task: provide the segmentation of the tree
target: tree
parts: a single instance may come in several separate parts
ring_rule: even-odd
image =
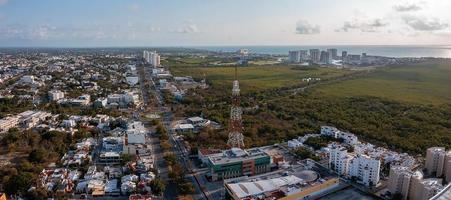
[[[25,193],[29,188],[34,179],[33,174],[29,172],[21,172],[17,175],[13,175],[7,182],[5,186],[5,192],[8,194],[12,194]]]
[[[134,156],[130,155],[131,154],[127,154],[123,153],[125,154],[121,154],[121,164],[124,165],[129,162],[133,160],[134,160]]]
[[[45,161],[47,157],[47,153],[44,149],[40,148],[36,149],[35,149],[30,152],[28,158],[29,161],[35,163],[41,163],[45,162]]]
[[[195,191],[194,185],[190,182],[184,182],[178,185],[178,186],[180,190],[180,193],[184,195],[189,194],[193,194]]]
[[[304,147],[300,147],[298,148],[293,152],[301,159],[305,159],[309,158],[315,160],[319,160],[319,158],[312,152],[308,149]]]
[[[165,160],[170,166],[175,164],[177,160],[177,159],[176,155],[172,153],[169,153],[165,155],[164,158]]]
[[[157,194],[158,195],[159,195],[164,191],[166,186],[165,185],[165,184],[161,179],[157,178],[153,180],[150,183],[151,188],[153,193]]]

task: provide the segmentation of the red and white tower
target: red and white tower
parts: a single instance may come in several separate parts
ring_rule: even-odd
[[[239,82],[237,79],[237,68],[235,65],[235,80],[233,81],[232,96],[232,102],[230,118],[229,127],[229,136],[227,144],[232,148],[240,148],[244,147],[243,135],[242,133],[243,129],[242,122],[242,110],[240,106],[240,93]]]

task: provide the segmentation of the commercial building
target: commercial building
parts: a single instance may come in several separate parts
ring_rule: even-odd
[[[223,179],[234,178],[244,176],[253,176],[258,174],[265,173],[270,171],[271,158],[267,153],[258,148],[249,149],[245,150],[238,148],[234,148],[225,150],[220,153],[208,155],[208,164],[212,180],[218,180]]]
[[[339,185],[339,179],[335,176],[328,173],[327,170],[310,160],[305,160],[302,164],[293,166],[287,169],[280,170],[252,177],[248,177],[226,180],[224,184],[228,198],[236,200],[265,199],[280,199],[284,200],[295,199],[316,199],[335,191]]]

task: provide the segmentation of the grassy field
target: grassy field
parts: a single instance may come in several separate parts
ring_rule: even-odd
[[[302,79],[311,77],[324,79],[342,76],[352,72],[348,70],[329,68],[311,68],[284,66],[252,66],[248,67],[238,67],[238,76],[242,90],[245,92],[286,87],[303,84]],[[213,87],[219,88],[224,87],[229,88],[234,78],[234,67],[172,67],[171,72],[178,76],[192,76],[195,78],[202,78],[205,73],[208,82],[211,82]]]
[[[451,102],[451,63],[438,62],[436,63],[418,64],[409,66],[382,68],[376,70],[366,76],[344,81],[337,83],[318,86],[313,89],[314,94],[342,97],[361,96],[371,96],[384,98],[403,102],[438,105]]]

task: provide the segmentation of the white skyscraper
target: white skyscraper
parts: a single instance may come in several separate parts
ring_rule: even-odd
[[[146,62],[150,64],[155,67],[161,66],[160,65],[160,55],[158,54],[154,51],[152,52],[148,51],[144,51],[143,53],[143,57]]]

